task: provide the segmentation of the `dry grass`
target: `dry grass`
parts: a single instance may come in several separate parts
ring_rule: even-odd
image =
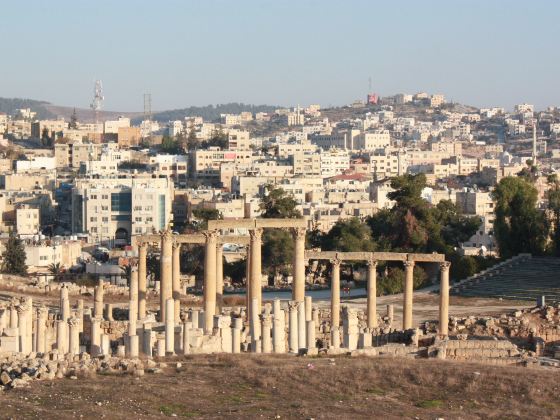
[[[1,417],[75,418],[82,414],[86,418],[140,418],[176,415],[180,417],[203,418],[320,418],[338,419],[357,418],[400,418],[404,417],[431,418],[553,418],[559,414],[557,371],[512,367],[500,367],[455,363],[446,361],[375,358],[306,358],[242,355],[192,356],[182,360],[182,369],[167,368],[161,373],[137,379],[127,375],[106,377],[102,376],[79,380],[66,379],[53,382],[37,382],[29,389],[10,391],[0,395]]]

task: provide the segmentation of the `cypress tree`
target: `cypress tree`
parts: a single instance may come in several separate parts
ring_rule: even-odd
[[[2,255],[3,258],[2,269],[3,273],[23,275],[27,274],[26,255],[23,242],[11,231],[5,250]]]

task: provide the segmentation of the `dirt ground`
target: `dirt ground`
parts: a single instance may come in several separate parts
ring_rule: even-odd
[[[6,391],[0,394],[0,418],[22,419],[27,418],[57,419],[92,418],[121,419],[164,417],[269,419],[288,418],[344,419],[403,418],[427,419],[530,418],[557,418],[560,411],[558,372],[541,368],[499,367],[444,361],[354,357],[341,356],[337,357],[300,358],[292,356],[245,355],[194,356],[178,359],[183,365],[177,369],[172,361],[159,373],[148,373],[139,379],[125,373],[74,379],[62,379],[49,382],[35,382],[28,388]]]

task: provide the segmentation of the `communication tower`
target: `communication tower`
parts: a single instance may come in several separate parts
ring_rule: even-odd
[[[97,125],[99,118],[99,111],[101,110],[104,99],[103,93],[103,89],[101,80],[96,80],[94,87],[94,97],[90,107],[93,111],[94,115],[94,121]]]

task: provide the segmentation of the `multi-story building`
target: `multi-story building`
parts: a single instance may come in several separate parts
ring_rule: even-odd
[[[16,230],[19,236],[26,236],[35,235],[39,233],[40,229],[40,212],[38,208],[34,208],[27,205],[20,205],[15,209],[16,217]]]
[[[352,149],[359,150],[370,151],[374,151],[378,150],[383,149],[390,146],[390,134],[388,130],[375,130],[362,133],[358,135],[354,142]]]
[[[169,226],[172,219],[171,206],[173,194],[173,182],[165,178],[154,178],[140,179],[120,177],[116,178],[76,179],[72,194],[72,233],[89,233],[89,238],[95,243],[124,244],[128,243],[132,235],[142,234],[162,230]]]

